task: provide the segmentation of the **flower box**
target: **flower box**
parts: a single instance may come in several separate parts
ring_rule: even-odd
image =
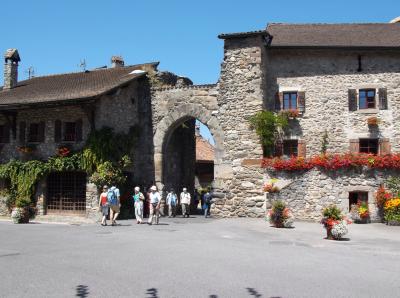
[[[380,122],[379,118],[375,117],[369,117],[367,120],[368,127],[369,126],[377,126]]]

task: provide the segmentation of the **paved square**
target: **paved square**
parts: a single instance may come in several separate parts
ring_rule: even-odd
[[[206,219],[195,217],[188,219],[178,218],[174,219],[162,218],[159,226],[136,225],[133,221],[121,221],[122,226],[116,226],[43,224],[14,225],[8,222],[0,222],[0,297],[7,297],[312,297],[400,297],[400,227],[389,227],[381,224],[351,225],[349,236],[352,240],[339,242],[325,240],[323,227],[316,223],[297,222],[295,229],[274,229],[261,219]]]

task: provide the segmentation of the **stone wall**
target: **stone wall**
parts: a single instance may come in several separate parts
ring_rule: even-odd
[[[291,129],[286,138],[305,140],[308,155],[312,155],[320,152],[323,132],[327,130],[329,139],[328,152],[347,152],[349,148],[349,140],[361,138],[389,138],[394,151],[399,151],[400,129],[398,125],[400,114],[400,104],[397,100],[400,96],[400,72],[398,68],[400,54],[392,52],[373,52],[321,50],[267,50],[264,66],[266,73],[266,78],[265,82],[266,90],[265,106],[270,109],[274,109],[275,95],[277,91],[305,91],[305,113],[295,121],[291,121]],[[349,111],[348,96],[348,89],[361,89],[364,88],[387,88],[388,98],[388,110],[370,109]],[[381,120],[378,130],[369,130],[367,123],[367,117],[376,116]],[[358,55],[362,55],[362,71],[358,72]]]
[[[222,184],[218,187],[227,191],[226,197],[217,202],[213,209],[214,213],[222,217],[237,216],[245,216],[258,217],[264,215],[262,184],[262,174],[259,167],[253,167],[246,165],[246,159],[258,159],[262,157],[262,151],[258,137],[249,126],[249,117],[261,110],[264,96],[263,80],[264,76],[262,65],[263,61],[263,45],[261,37],[251,37],[239,39],[231,39],[225,40],[224,51],[224,58],[221,69],[221,76],[219,82],[219,88],[218,103],[219,109],[217,117],[225,136],[223,145],[224,151],[222,162],[224,166],[219,176]]]
[[[370,212],[370,218],[374,221],[380,221],[381,219],[375,204],[375,194],[381,184],[391,175],[399,175],[395,172],[364,169],[355,170],[323,171],[317,169],[313,169],[309,171],[292,173],[273,173],[273,177],[279,179],[278,184],[284,185],[280,192],[272,194],[267,194],[267,209],[271,207],[272,201],[279,199],[284,200],[292,211],[296,219],[317,221],[321,219],[322,211],[325,207],[334,204],[341,208],[345,214],[349,212],[349,192],[368,192],[368,201]],[[266,173],[269,179],[271,173]]]

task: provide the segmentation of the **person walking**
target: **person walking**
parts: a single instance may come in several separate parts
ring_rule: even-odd
[[[210,217],[210,211],[212,200],[212,195],[211,195],[209,190],[206,190],[208,191],[204,194],[204,198],[203,200],[204,202],[202,207],[204,212],[204,216],[206,219],[209,215]]]
[[[148,222],[149,226],[153,224],[153,220],[155,217],[155,222],[158,226],[159,220],[159,214],[161,199],[161,197],[158,191],[157,192],[157,187],[153,185],[150,189],[149,200],[150,198],[150,212]]]
[[[190,215],[190,204],[191,198],[190,193],[187,192],[187,188],[183,188],[183,190],[180,195],[180,201],[182,209],[182,213],[183,217],[187,216],[189,219]]]
[[[170,191],[167,196],[166,201],[167,199],[168,211],[168,216],[170,219],[173,215],[174,218],[176,215],[176,211],[177,201],[178,201],[176,193],[175,193],[173,188],[171,188]]]
[[[100,193],[99,204],[99,209],[102,214],[102,218],[101,225],[103,226],[107,226],[107,217],[109,213],[109,206],[107,196],[108,191],[108,187],[105,185],[103,188],[101,195]]]
[[[110,219],[112,222],[112,226],[117,225],[117,224],[116,220],[120,212],[120,193],[118,188],[114,186],[113,186],[108,190],[107,195],[108,202],[110,206]]]
[[[139,188],[138,186],[134,188],[134,193],[133,197],[134,203],[135,212],[135,216],[137,223],[137,224],[141,224],[143,220],[143,206],[145,198],[143,194],[143,193],[140,192],[140,186]]]

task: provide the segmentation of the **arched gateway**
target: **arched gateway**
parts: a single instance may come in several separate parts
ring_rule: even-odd
[[[222,164],[223,152],[223,133],[217,118],[218,112],[217,98],[214,85],[213,87],[206,86],[204,87],[178,88],[162,90],[158,91],[156,95],[157,100],[153,104],[153,110],[157,116],[158,108],[164,109],[164,115],[160,115],[158,122],[154,124],[154,144],[155,178],[156,184],[160,189],[177,185],[173,178],[180,180],[191,179],[190,170],[191,165],[189,163],[194,160],[194,156],[187,156],[185,160],[185,166],[179,165],[176,172],[168,170],[177,165],[172,165],[174,156],[170,151],[176,152],[179,146],[185,146],[186,153],[180,152],[178,158],[183,159],[185,154],[190,154],[191,148],[183,138],[190,139],[194,126],[194,122],[196,119],[208,127],[215,141],[214,178],[214,186],[219,185],[218,180],[218,176],[219,170]],[[181,139],[177,139],[176,134],[178,133]],[[185,129],[190,132],[185,134]]]

